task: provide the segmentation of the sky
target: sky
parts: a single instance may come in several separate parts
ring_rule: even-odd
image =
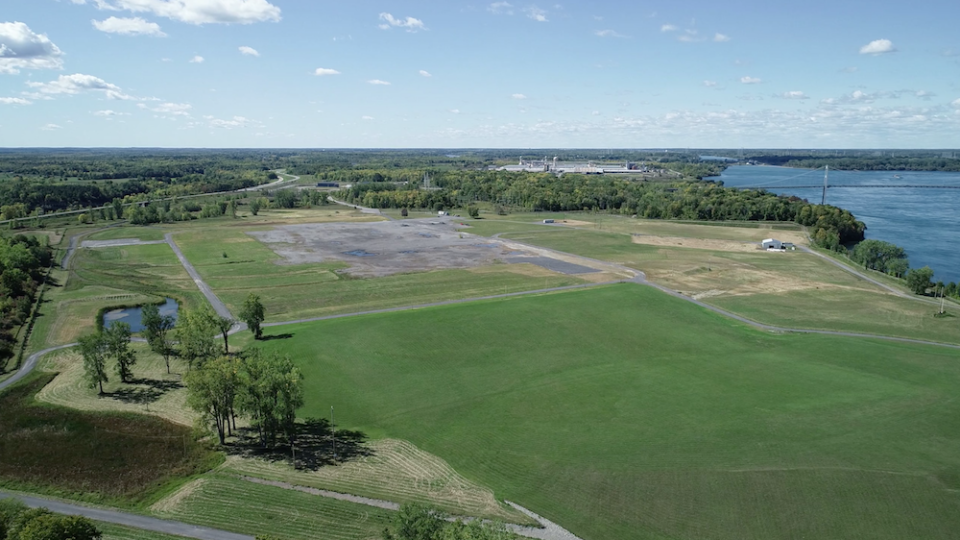
[[[0,9],[0,147],[401,148],[960,148],[960,1],[932,0],[916,4],[814,0],[788,3],[751,0],[510,2],[323,0],[3,0]]]

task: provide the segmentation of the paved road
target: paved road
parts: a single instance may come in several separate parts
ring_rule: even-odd
[[[67,270],[69,266],[69,263],[77,247],[79,236],[75,236],[70,239],[68,248],[66,253],[61,261],[61,269]]]
[[[124,512],[86,507],[43,498],[17,495],[0,491],[0,499],[17,498],[29,507],[34,508],[43,507],[60,514],[81,516],[98,521],[116,524],[138,529],[202,540],[254,540],[253,536],[245,535],[172,521],[157,519]]]
[[[283,169],[279,170],[271,171],[279,175],[292,177],[290,179],[282,178],[282,177],[271,183],[238,190],[238,192],[247,192],[267,190],[283,186],[281,185],[287,182],[295,182],[299,181],[301,177],[294,175],[289,175],[285,173]]]
[[[16,373],[4,381],[0,383],[0,392],[13,385],[28,375],[35,367],[39,359],[49,353],[73,347],[78,343],[70,343],[72,344],[63,345],[46,349],[35,353],[29,356]]]
[[[233,316],[223,302],[216,296],[212,290],[203,280],[197,271],[187,259],[172,238],[173,233],[167,233],[165,236],[165,241],[172,249],[183,266],[215,311],[219,316],[233,319]]]
[[[368,208],[353,204],[350,204],[333,198],[328,196],[328,199],[332,201],[336,204],[359,210],[365,214],[370,214],[380,216],[385,218],[390,221],[396,221],[390,216],[382,213],[382,211],[378,209]]]
[[[888,285],[846,265],[828,256],[804,246],[798,246],[800,250],[806,253],[814,255],[841,269],[883,289],[897,296],[911,300],[933,305],[939,305],[939,302],[916,295],[909,294]]]

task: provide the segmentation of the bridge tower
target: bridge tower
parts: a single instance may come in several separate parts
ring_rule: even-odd
[[[823,189],[822,200],[821,205],[826,205],[826,200],[828,185],[829,166],[827,165],[825,168],[825,173]]]

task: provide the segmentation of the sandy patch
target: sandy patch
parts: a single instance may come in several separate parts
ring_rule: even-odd
[[[717,251],[736,252],[754,252],[761,251],[759,245],[755,243],[733,241],[729,240],[703,239],[664,236],[636,235],[632,235],[632,242],[636,244],[669,247],[676,247]]]
[[[556,220],[554,223],[568,226],[579,227],[595,227],[596,223],[578,220],[573,220],[567,219],[565,220]]]
[[[784,294],[796,291],[819,289],[826,290],[867,290],[858,288],[809,280],[771,271],[761,270],[747,266],[734,265],[726,268],[708,267],[689,268],[685,270],[649,272],[648,276],[652,281],[661,283],[699,300],[705,300],[716,297],[745,296],[760,294]]]
[[[160,500],[150,507],[151,511],[162,513],[171,513],[175,511],[184,500],[192,495],[207,483],[206,479],[201,478],[186,484],[170,495]]]

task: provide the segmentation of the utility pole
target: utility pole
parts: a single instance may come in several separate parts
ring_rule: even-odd
[[[821,206],[826,204],[826,200],[828,185],[829,166],[827,165],[825,168],[825,173],[823,190]]]

